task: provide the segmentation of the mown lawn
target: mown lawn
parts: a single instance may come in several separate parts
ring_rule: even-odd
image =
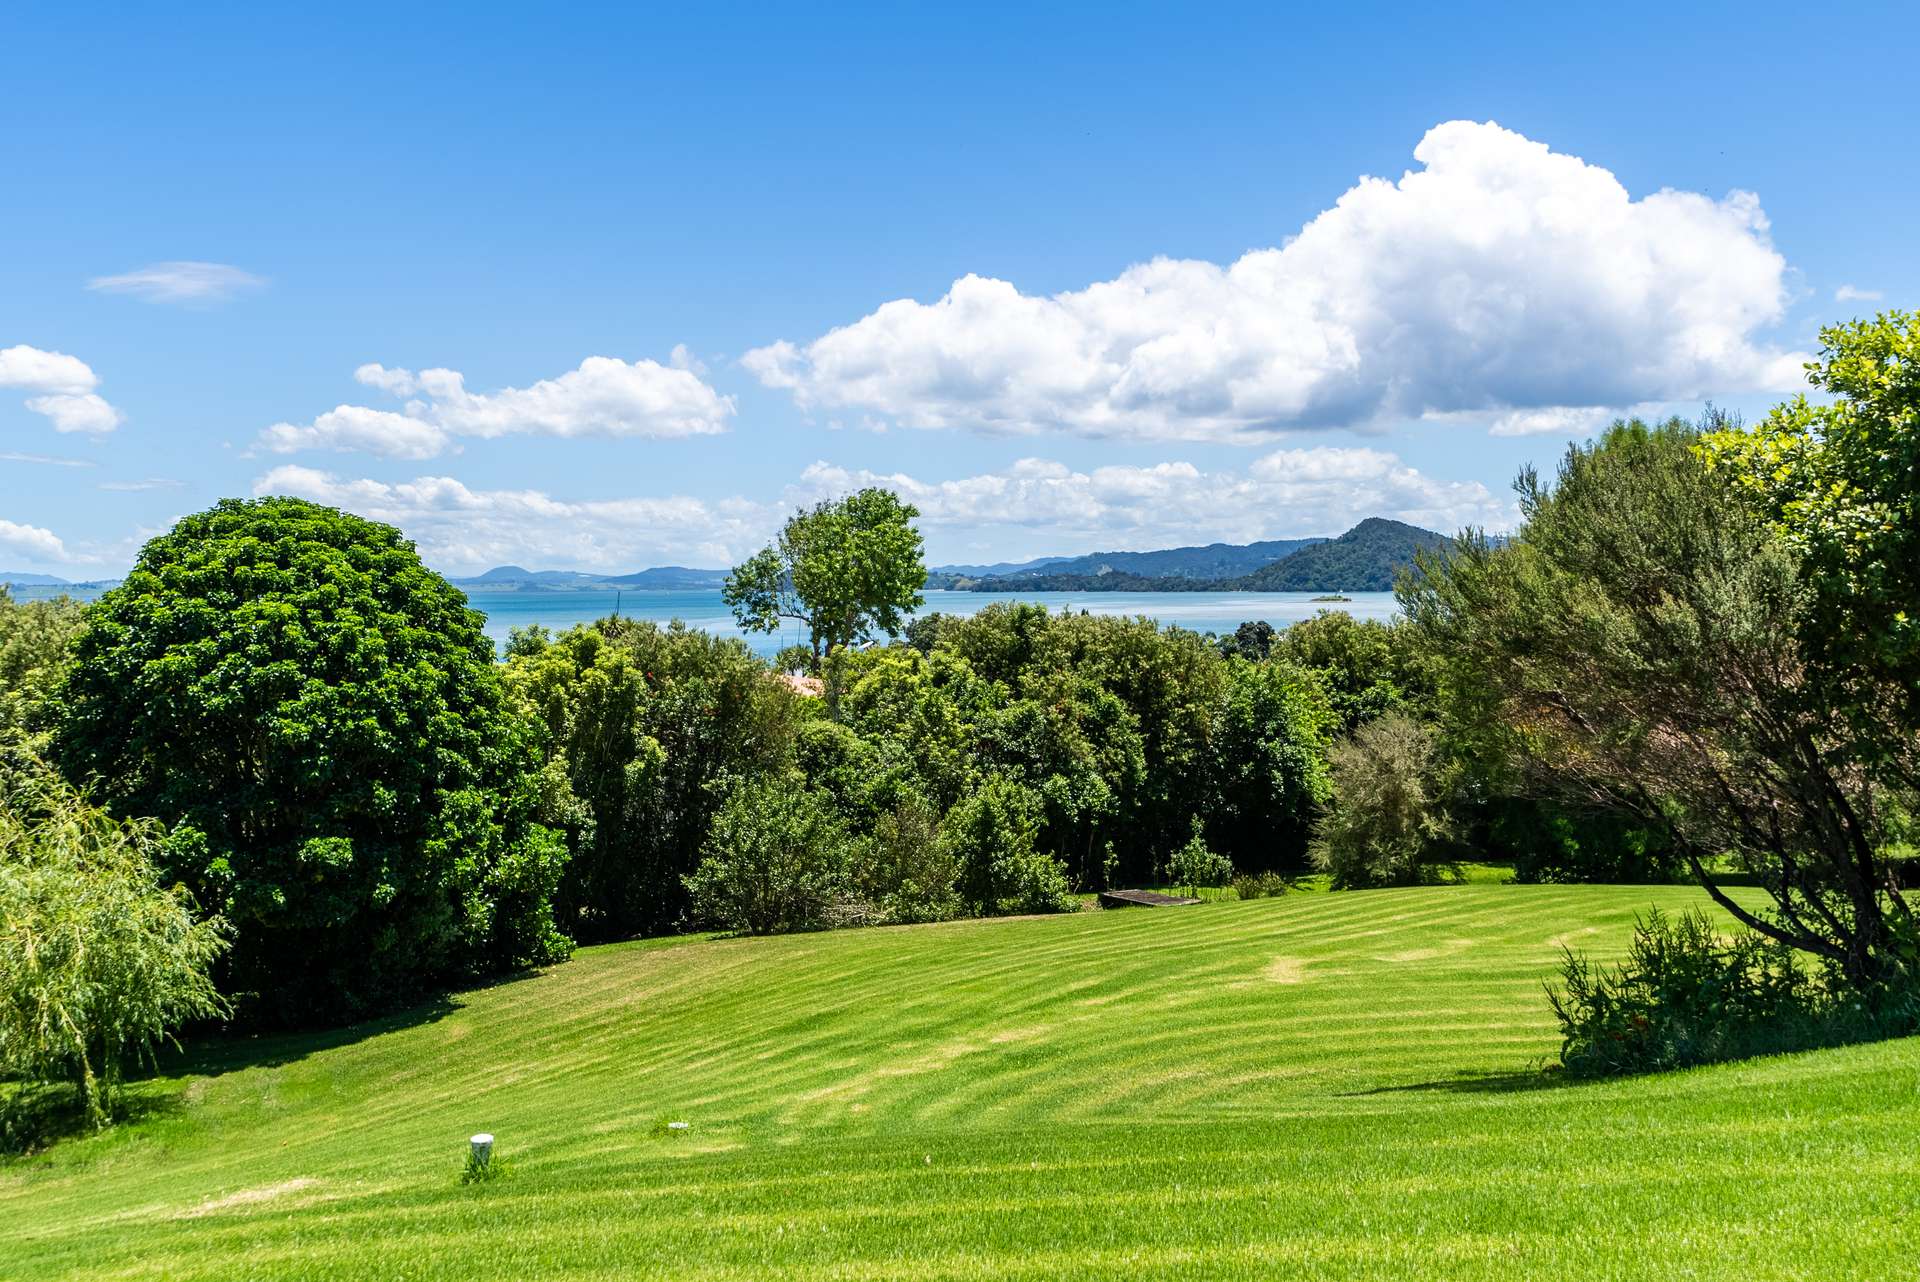
[[[1541,989],[1563,941],[1597,952],[1620,947],[1637,910],[1697,902],[1687,889],[1468,885],[768,939],[644,944],[589,950],[552,972],[463,996],[449,1007],[347,1035],[197,1048],[186,1070],[144,1087],[148,1115],[118,1131],[0,1167],[0,1277],[186,1278],[1729,1278],[1906,1277],[1920,1247],[1920,1041],[1903,1041],[1598,1086],[1551,1085],[1536,1071],[1556,1047]],[[467,1135],[492,1130],[511,1176],[482,1186],[457,1183]]]

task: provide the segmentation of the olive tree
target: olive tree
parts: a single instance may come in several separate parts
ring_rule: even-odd
[[[1320,822],[1309,851],[1316,869],[1328,874],[1335,889],[1414,885],[1434,881],[1450,870],[1444,855],[1449,828],[1435,779],[1435,740],[1431,729],[1402,712],[1391,712],[1362,724],[1351,736],[1334,744],[1329,755],[1333,799]]]
[[[1535,791],[1613,808],[1660,830],[1715,902],[1753,930],[1830,961],[1853,987],[1872,995],[1911,975],[1912,917],[1883,855],[1916,752],[1911,735],[1881,736],[1834,701],[1809,657],[1808,634],[1819,635],[1813,596],[1795,548],[1700,456],[1698,430],[1678,420],[1662,425],[1618,424],[1597,444],[1569,448],[1552,487],[1528,470],[1519,481],[1524,526],[1510,542],[1466,538],[1444,559],[1425,558],[1400,595],[1407,614],[1447,666],[1447,682],[1475,697],[1511,741]],[[1728,896],[1716,874],[1724,859],[1752,875],[1773,900],[1769,913]]]

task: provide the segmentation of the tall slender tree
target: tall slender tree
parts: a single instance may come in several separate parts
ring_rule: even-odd
[[[722,595],[745,630],[774,633],[789,619],[806,626],[816,667],[833,651],[869,638],[876,629],[890,636],[898,635],[912,610],[920,606],[926,577],[921,536],[913,524],[917,509],[886,489],[868,488],[836,501],[825,501],[792,515],[775,542],[732,570]]]

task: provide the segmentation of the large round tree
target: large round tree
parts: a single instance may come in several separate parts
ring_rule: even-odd
[[[417,994],[432,984],[555,957],[566,947],[552,925],[550,898],[564,856],[558,839],[535,824],[528,741],[505,707],[491,647],[459,591],[428,569],[396,529],[298,499],[225,500],[146,545],[126,582],[99,600],[77,642],[55,753],[66,772],[121,812],[158,816],[174,828],[166,868],[237,928],[225,983],[259,1019],[294,1023],[349,1017]]]

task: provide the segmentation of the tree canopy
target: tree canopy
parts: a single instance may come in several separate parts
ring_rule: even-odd
[[[124,584],[101,597],[77,640],[53,749],[69,778],[90,783],[116,814],[155,816],[173,829],[161,862],[237,932],[223,980],[256,1017],[302,1021],[344,1016],[406,998],[429,984],[560,956],[567,947],[550,922],[550,898],[564,852],[554,835],[535,824],[529,735],[505,707],[491,646],[458,590],[427,569],[395,529],[298,499],[225,500],[147,544]]]
[[[1897,718],[1909,733],[1920,729],[1920,313],[1895,312],[1822,329],[1820,358],[1808,366],[1810,383],[1833,398],[1823,405],[1798,395],[1749,429],[1723,422],[1701,442],[1710,464],[1752,497],[1799,557],[1802,580],[1810,592],[1809,657],[1819,667],[1828,696],[1866,719]]]
[[[826,501],[798,512],[787,521],[776,541],[732,570],[722,594],[745,630],[776,633],[787,619],[806,626],[815,664],[831,652],[871,637],[875,628],[889,636],[899,635],[909,613],[920,605],[926,577],[920,534],[912,523],[919,511],[886,489],[868,488],[836,501]]]
[[[53,697],[69,666],[71,642],[84,623],[84,606],[65,596],[43,601],[14,602],[4,587],[0,585],[0,749],[40,747],[58,707]]]
[[[1449,684],[1474,692],[1510,739],[1538,791],[1623,810],[1663,831],[1717,901],[1749,927],[1832,962],[1857,989],[1876,992],[1906,970],[1910,914],[1881,857],[1893,815],[1891,781],[1913,766],[1911,736],[1864,743],[1862,726],[1834,707],[1809,669],[1806,640],[1813,608],[1796,551],[1703,464],[1697,430],[1677,420],[1662,425],[1618,424],[1595,445],[1570,447],[1551,488],[1529,471],[1519,483],[1525,525],[1504,547],[1466,539],[1444,560],[1427,560],[1401,596],[1410,618],[1447,666]],[[1757,913],[1721,891],[1716,872],[1724,856],[1757,879],[1773,899],[1772,914]]]

